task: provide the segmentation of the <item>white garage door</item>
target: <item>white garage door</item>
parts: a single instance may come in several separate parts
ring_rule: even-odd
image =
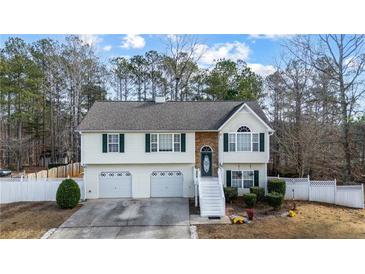
[[[126,171],[122,171],[118,172],[101,172],[99,179],[99,198],[127,198],[132,196],[132,177],[130,172]]]
[[[183,197],[183,174],[179,171],[154,171],[151,175],[151,197]]]

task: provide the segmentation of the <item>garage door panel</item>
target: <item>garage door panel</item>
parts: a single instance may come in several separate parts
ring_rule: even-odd
[[[99,198],[128,198],[132,196],[132,177],[130,172],[126,171],[121,171],[117,172],[101,172],[99,179]]]
[[[151,197],[183,197],[183,174],[179,171],[154,171],[151,175]]]

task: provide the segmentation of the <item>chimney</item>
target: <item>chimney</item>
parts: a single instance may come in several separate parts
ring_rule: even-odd
[[[165,97],[163,96],[156,96],[155,99],[155,103],[158,104],[165,103],[166,101]]]

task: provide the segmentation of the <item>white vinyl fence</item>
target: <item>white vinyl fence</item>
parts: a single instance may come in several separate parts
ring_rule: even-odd
[[[335,198],[336,194],[336,181],[310,181],[309,192],[309,201],[315,201],[327,203],[336,204]]]
[[[337,186],[336,192],[336,196],[335,198],[336,204],[342,205],[350,207],[360,208],[364,208],[364,186],[362,185],[356,185],[352,186]]]
[[[59,185],[65,178],[35,180],[35,179],[8,178],[10,179],[0,179],[0,204],[6,203],[26,201],[56,201],[56,193]],[[84,189],[84,183],[82,178],[78,179],[74,179],[78,184],[80,188],[81,196],[81,200],[83,200],[85,192]]]
[[[309,196],[308,178],[282,178],[285,179],[286,185],[286,190],[285,199],[306,200],[308,200]]]
[[[284,178],[280,177],[280,179],[284,179],[286,183],[286,190],[285,199],[290,200],[290,199],[299,200],[315,201],[320,202],[328,203],[345,206],[356,208],[364,208],[364,185],[356,185],[336,186],[336,180],[330,181],[315,181],[308,178]],[[279,178],[277,177],[268,177],[269,180]]]

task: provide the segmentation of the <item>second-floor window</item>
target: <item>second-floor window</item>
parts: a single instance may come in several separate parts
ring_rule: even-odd
[[[108,152],[119,152],[119,134],[108,134]]]
[[[158,134],[151,134],[150,144],[151,146],[151,152],[180,152],[181,150],[181,134],[160,133]]]
[[[245,126],[238,128],[237,132],[231,133],[228,134],[228,151],[233,152],[250,152],[248,151],[258,152],[259,150],[259,133],[254,133],[247,127]]]

